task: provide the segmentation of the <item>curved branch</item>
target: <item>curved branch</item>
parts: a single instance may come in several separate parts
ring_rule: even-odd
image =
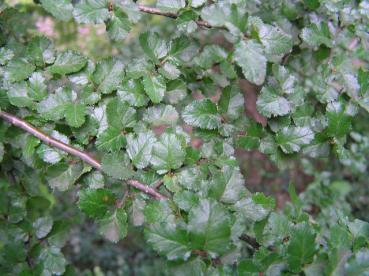
[[[81,159],[85,162],[98,170],[102,171],[102,166],[100,162],[94,158],[88,153],[80,150],[70,145],[64,143],[44,133],[29,123],[13,115],[3,111],[0,111],[0,117],[11,124],[20,128],[24,130],[49,145],[72,155],[77,157]],[[147,185],[143,184],[136,180],[131,179],[126,181],[128,185],[132,186],[140,190],[145,193],[150,195],[158,199],[167,199],[166,197]]]

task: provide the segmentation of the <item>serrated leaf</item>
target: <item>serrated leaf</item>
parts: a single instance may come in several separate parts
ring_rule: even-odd
[[[11,85],[10,86],[8,92],[7,91],[8,98],[11,104],[18,107],[29,107],[33,105],[33,100],[28,94],[28,90],[25,82],[20,82],[22,83],[15,83]]]
[[[124,64],[120,61],[115,61],[111,58],[102,61],[97,64],[95,72],[93,74],[92,79],[98,86],[98,91],[100,91],[104,94],[108,94],[117,89],[117,87],[122,81],[124,77]]]
[[[346,275],[350,276],[354,276],[365,275],[365,276],[369,275],[369,249],[363,249],[358,252],[357,252],[353,258],[349,260],[347,264],[345,266],[345,271]]]
[[[128,223],[127,222],[127,215],[124,209],[122,208],[118,208],[120,209],[117,209],[113,212],[108,212],[103,218],[99,220],[99,232],[107,239],[112,242],[116,243],[120,240],[124,238],[127,234]]]
[[[87,59],[83,56],[75,51],[68,50],[58,54],[56,58],[55,63],[49,67],[48,68],[48,69],[51,73],[63,75],[64,74],[68,74],[80,71],[86,64],[87,63]]]
[[[143,79],[143,83],[145,91],[148,96],[153,103],[160,103],[162,100],[166,91],[166,85],[165,81],[163,77],[159,75],[145,75]]]
[[[227,86],[229,87],[224,88],[221,95],[218,105],[219,105],[219,111],[227,116],[228,119],[234,120],[242,116],[244,107],[244,98],[238,89],[235,87]]]
[[[122,130],[125,128],[135,127],[134,126],[136,123],[137,116],[136,111],[134,108],[130,107],[128,103],[127,102],[123,102],[116,100],[112,100],[107,104],[106,111],[106,115],[109,126],[117,129]]]
[[[28,95],[35,100],[39,101],[44,99],[47,95],[47,87],[45,83],[45,79],[41,73],[39,72],[34,72],[29,79],[28,91]]]
[[[85,121],[85,116],[87,112],[86,106],[82,104],[76,103],[70,103],[65,106],[65,118],[69,126],[74,127],[79,127],[83,125]]]
[[[218,112],[217,107],[211,100],[207,99],[200,100],[194,101],[183,110],[182,115],[183,120],[188,124],[193,126],[198,127],[205,129],[215,129],[219,127],[221,123],[221,118]]]
[[[284,152],[288,154],[291,153],[300,151],[301,147],[310,143],[314,138],[314,134],[312,130],[308,127],[295,127],[289,126],[291,127],[284,127],[281,131],[277,133],[276,138],[276,143],[280,146],[283,151]]]
[[[110,15],[108,8],[108,1],[106,0],[81,0],[75,7],[73,13],[73,15],[75,19],[78,23],[93,23],[98,24],[102,23],[106,20],[109,19]]]
[[[63,21],[69,21],[72,17],[73,5],[72,5],[70,0],[41,0],[41,3],[44,9],[50,13],[56,18]]]
[[[292,48],[292,37],[279,28],[268,25],[262,25],[259,29],[258,35],[261,42],[264,45],[266,53],[270,55],[282,55],[288,53]]]
[[[313,24],[308,27],[303,28],[302,32],[301,33],[301,37],[305,43],[306,42],[309,46],[315,47],[319,47],[322,43],[328,47],[332,47],[332,41],[331,39],[329,30],[326,22],[323,22],[319,25]]]
[[[107,25],[107,28],[108,34],[110,38],[111,39],[115,41],[120,41],[124,40],[127,36],[131,28],[131,24],[126,14],[120,9],[115,9],[111,19],[110,20]]]
[[[65,108],[69,103],[72,99],[72,92],[71,90],[67,88],[64,89],[61,87],[56,90],[54,94],[50,94],[47,98],[39,103],[37,107],[37,110],[41,115],[43,117],[50,120],[58,120],[62,119],[65,115]]]
[[[52,64],[55,60],[55,52],[53,43],[47,38],[38,36],[39,37],[35,37],[28,43],[26,52],[29,59],[32,63],[39,67],[43,67],[47,64]]]
[[[257,101],[257,108],[260,113],[265,116],[269,118],[273,116],[282,116],[287,114],[291,111],[291,107],[289,101],[285,98],[277,94],[275,90],[271,87],[265,86],[262,89]]]
[[[296,273],[301,270],[301,266],[312,261],[316,250],[315,238],[316,236],[313,230],[305,221],[294,226],[287,249],[287,259],[289,267],[292,271]]]
[[[143,85],[141,81],[134,79],[128,79],[130,80],[124,82],[118,89],[117,93],[121,100],[124,101],[128,102],[131,106],[140,107],[145,106],[148,102],[150,100],[146,97]]]
[[[215,172],[212,179],[210,183],[209,192],[209,196],[213,197],[223,202],[228,203],[235,203],[239,200],[244,197],[246,193],[245,182],[243,177],[238,167],[236,167],[225,165],[227,166],[222,167],[220,171]]]
[[[96,145],[99,150],[106,151],[115,152],[120,150],[126,143],[126,137],[123,135],[121,130],[116,128],[110,127],[109,128],[99,135],[96,142]]]
[[[12,50],[10,49],[8,49],[4,47],[0,48],[0,65],[4,65],[14,57],[14,54]]]
[[[174,224],[162,223],[155,223],[145,230],[145,237],[148,243],[160,254],[166,256],[168,260],[175,260],[180,259],[187,260],[191,254],[191,248],[188,247],[189,239],[187,231]]]
[[[146,167],[150,164],[152,153],[152,148],[156,141],[154,134],[150,131],[140,133],[136,136],[130,133],[127,137],[127,151],[128,155],[137,169],[142,169]]]
[[[108,211],[110,207],[114,205],[116,198],[114,194],[110,190],[106,189],[84,189],[79,192],[79,199],[78,204],[80,209],[87,215],[94,218],[103,218]]]
[[[127,155],[122,153],[117,152],[115,153],[105,154],[102,160],[102,168],[105,173],[110,176],[118,179],[125,180],[129,178],[133,175],[133,171]]]
[[[42,249],[41,254],[40,252],[39,259],[42,261],[43,265],[44,275],[50,275],[54,274],[59,275],[63,274],[65,272],[66,262],[66,261],[59,247],[50,246]]]
[[[241,68],[244,75],[247,80],[257,85],[261,85],[264,82],[266,74],[266,65],[267,61],[264,55],[263,48],[259,43],[254,40],[249,40],[247,41],[242,41],[235,45],[234,59]]]
[[[146,32],[142,34],[141,34],[139,38],[139,41],[142,48],[147,56],[152,60],[157,63],[159,60],[167,55],[169,49],[166,43],[163,39],[161,39],[158,33],[154,32]]]
[[[17,58],[19,59],[13,59],[5,66],[4,71],[4,78],[8,81],[12,83],[21,81],[27,78],[32,74],[36,67],[32,64],[29,63],[26,59],[22,58]]]
[[[328,121],[327,134],[333,137],[341,137],[345,135],[350,131],[351,127],[351,125],[352,117],[347,114],[346,115],[345,108],[342,103],[338,102],[332,102],[327,105],[327,111],[326,115],[328,119]]]
[[[189,214],[188,229],[190,233],[191,244],[194,249],[205,250],[213,257],[218,256],[223,253],[228,249],[230,236],[230,216],[225,208],[214,200],[205,199],[201,199],[198,204],[192,208]]]
[[[57,164],[49,168],[47,173],[46,178],[49,184],[52,189],[57,189],[60,191],[65,191],[69,189],[80,177],[84,172],[82,163],[78,162],[72,166],[70,166],[64,163],[60,164]]]
[[[35,231],[36,237],[39,239],[41,239],[47,236],[51,230],[53,225],[53,219],[50,217],[41,217],[34,221],[32,225]]]
[[[163,105],[161,104],[148,108],[144,114],[143,119],[145,121],[151,125],[154,126],[171,125],[175,125],[177,122],[179,117],[178,113],[174,107],[170,105]]]
[[[185,7],[186,3],[185,0],[158,0],[156,6],[160,9],[164,11],[171,12],[176,12],[180,9]]]
[[[153,147],[152,152],[152,157],[150,162],[155,170],[160,174],[162,174],[173,169],[178,169],[182,165],[185,158],[185,152],[182,146],[181,139],[175,134],[163,133]]]

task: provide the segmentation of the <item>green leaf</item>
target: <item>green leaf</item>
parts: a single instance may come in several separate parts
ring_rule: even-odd
[[[141,46],[147,56],[153,61],[157,63],[158,63],[159,59],[163,58],[164,57],[168,54],[168,47],[166,43],[163,39],[161,39],[158,33],[154,32],[145,32],[140,35],[139,40]]]
[[[351,127],[351,125],[352,117],[347,115],[345,111],[345,108],[342,103],[338,102],[332,102],[327,105],[327,113],[326,113],[328,120],[327,134],[332,137],[336,137],[338,138],[344,136],[350,131]]]
[[[183,163],[186,154],[180,139],[176,134],[163,133],[153,147],[152,152],[152,157],[150,161],[153,167],[159,174],[163,174],[173,169],[178,169]]]
[[[27,78],[32,74],[36,67],[32,64],[30,64],[27,60],[22,58],[17,58],[19,59],[14,59],[12,60],[5,66],[4,71],[4,78],[10,82],[18,82],[23,80]]]
[[[145,229],[145,237],[148,243],[160,254],[166,256],[168,260],[175,260],[180,259],[187,260],[191,254],[191,248],[189,248],[189,239],[187,231],[174,224],[162,223],[156,223]]]
[[[239,214],[243,216],[247,219],[253,221],[260,221],[266,218],[269,214],[273,208],[271,208],[271,204],[265,204],[265,200],[260,200],[260,198],[256,197],[246,197],[248,198],[244,198],[239,201],[235,203],[235,207]]]
[[[279,28],[268,25],[265,24],[259,28],[258,33],[259,38],[261,42],[265,48],[265,52],[269,55],[283,55],[291,51],[292,47],[292,37]]]
[[[173,198],[174,202],[178,205],[178,207],[185,211],[190,211],[192,207],[197,206],[199,201],[199,197],[194,193],[193,192],[184,190],[184,191],[179,192],[175,193],[174,197]]]
[[[18,107],[29,107],[33,105],[33,100],[28,94],[28,90],[25,82],[20,82],[22,83],[15,83],[10,86],[8,92],[7,91],[8,98],[11,104]]]
[[[93,74],[92,79],[98,86],[98,91],[100,91],[104,94],[108,94],[117,89],[117,87],[122,81],[124,77],[124,65],[120,60],[115,61],[111,58],[102,61],[97,64],[95,72]]]
[[[12,50],[10,49],[8,49],[4,47],[0,48],[0,65],[4,65],[14,57],[14,54]]]
[[[102,168],[105,173],[110,176],[114,178],[119,178],[117,179],[125,180],[131,177],[132,177],[133,173],[132,167],[126,154],[116,152],[109,154],[105,154],[102,160]]]
[[[39,101],[44,99],[47,95],[47,87],[45,83],[45,79],[42,74],[38,72],[34,72],[29,79],[28,91],[28,95],[35,100]]]
[[[143,81],[144,88],[146,93],[150,99],[153,103],[160,103],[162,100],[166,91],[166,85],[165,81],[163,77],[159,75],[149,75],[151,74],[144,76]]]
[[[48,68],[48,69],[51,73],[63,75],[64,74],[68,74],[80,71],[86,64],[87,63],[87,59],[83,56],[75,51],[68,50],[58,54],[56,58],[55,63],[49,67]]]
[[[54,94],[50,94],[47,98],[39,103],[37,107],[37,110],[43,118],[50,120],[59,120],[64,118],[66,106],[73,100],[71,99],[77,95],[68,88],[63,88],[61,87],[56,90]]]
[[[220,127],[221,121],[221,117],[218,113],[217,107],[211,100],[207,99],[200,100],[194,101],[183,110],[182,115],[183,120],[188,124],[193,126],[198,127],[205,129],[215,129]]]
[[[185,7],[186,3],[185,0],[158,0],[156,6],[160,9],[164,11],[171,12],[176,12],[180,9]]]
[[[85,116],[87,112],[86,106],[82,104],[74,103],[70,103],[65,106],[65,117],[67,122],[69,126],[74,127],[79,127],[83,125],[85,121]]]
[[[244,98],[237,87],[233,86],[233,87],[229,86],[224,89],[223,89],[219,102],[219,111],[227,116],[230,120],[234,120],[237,119],[242,116],[244,108]]]
[[[0,143],[0,163],[2,161],[4,156],[4,152],[5,152],[3,143]]]
[[[36,237],[39,239],[45,238],[50,232],[52,228],[53,224],[53,220],[51,217],[47,216],[48,217],[42,217],[37,219],[32,225],[35,230]]]
[[[170,105],[157,105],[147,109],[145,113],[144,112],[143,120],[153,126],[174,125],[172,126],[176,125],[179,116],[178,113],[174,107]]]
[[[103,218],[99,220],[99,230],[102,235],[107,239],[112,242],[116,243],[127,235],[128,222],[127,221],[127,215],[124,209],[122,208],[118,208],[120,209],[117,209],[113,212],[107,212],[107,213]]]
[[[351,276],[369,275],[369,249],[363,249],[358,252],[357,252],[353,258],[351,258],[345,266],[345,271],[346,275]]]
[[[55,60],[55,52],[53,43],[47,38],[38,36],[39,37],[35,37],[28,43],[26,52],[29,59],[33,64],[39,67],[43,67],[47,64],[52,64]]]
[[[230,232],[230,219],[231,217],[224,207],[214,200],[205,199],[201,199],[198,204],[192,208],[189,214],[188,229],[190,233],[191,244],[193,249],[206,250],[213,258],[227,251],[229,246]]]
[[[65,272],[66,262],[66,261],[59,247],[50,246],[42,249],[39,258],[42,262],[43,263],[44,275],[50,275],[54,274],[59,275],[63,274]]]
[[[265,116],[269,118],[273,116],[282,116],[287,114],[291,112],[291,107],[289,101],[285,98],[281,96],[279,96],[273,88],[268,86],[264,86],[262,89],[257,101],[257,108],[260,113]]]
[[[81,0],[75,7],[73,13],[75,20],[79,23],[92,23],[99,24],[110,18],[110,14],[108,8],[108,3],[110,3],[106,0]]]
[[[116,152],[120,150],[126,143],[126,139],[121,130],[116,128],[110,127],[109,128],[99,135],[96,142],[96,145],[99,150],[105,151]]]
[[[308,145],[314,138],[314,134],[312,130],[308,127],[295,127],[289,126],[291,127],[284,127],[281,131],[277,133],[276,138],[276,142],[285,153],[289,154],[291,153],[300,151],[301,147],[305,145]]]
[[[242,41],[235,45],[234,58],[236,62],[242,69],[243,74],[247,80],[257,85],[261,85],[264,81],[266,76],[266,65],[267,61],[264,55],[263,48],[259,43],[254,40],[249,40],[245,41]]]
[[[64,163],[60,164],[57,164],[49,168],[47,173],[46,178],[51,188],[55,189],[56,188],[61,191],[65,191],[76,182],[79,178],[84,172],[82,163],[79,162],[70,167],[69,165]]]
[[[145,168],[150,164],[152,149],[156,141],[154,134],[150,131],[140,133],[136,136],[130,133],[127,137],[127,151],[128,155],[132,161],[136,168],[141,169]]]
[[[130,80],[124,82],[118,89],[117,93],[120,99],[127,102],[132,106],[139,107],[145,106],[148,102],[149,101],[145,94],[144,88],[142,82],[138,80],[134,79],[128,79]]]
[[[79,199],[78,204],[80,209],[87,215],[94,218],[103,218],[108,211],[110,207],[114,205],[116,198],[114,194],[110,190],[106,189],[83,189],[85,190],[80,190],[79,195]]]
[[[120,9],[115,9],[111,19],[110,20],[107,25],[107,28],[108,34],[110,38],[111,39],[115,41],[120,41],[124,40],[127,36],[131,28],[131,25],[129,20],[126,14]]]
[[[326,22],[321,22],[320,25],[313,24],[308,27],[303,28],[301,33],[301,37],[309,46],[314,47],[318,47],[322,44],[323,44],[328,47],[332,47],[332,39],[331,39],[329,30]]]
[[[56,18],[63,21],[69,21],[72,17],[73,6],[72,5],[70,0],[41,0],[41,3],[44,9],[50,13]]]
[[[196,8],[201,6],[206,3],[206,0],[191,0],[191,6]]]
[[[180,76],[181,72],[177,67],[177,66],[170,62],[165,62],[164,65],[161,66],[158,71],[162,75],[166,78],[171,80],[175,80],[176,79]]]
[[[308,263],[312,262],[316,249],[315,238],[316,236],[312,228],[305,222],[297,224],[293,229],[287,249],[287,259],[289,267],[293,272],[297,273],[301,270],[301,266]]]
[[[134,108],[130,107],[128,103],[126,102],[122,102],[118,100],[112,100],[107,104],[106,111],[107,120],[109,125],[110,126],[117,129],[121,130],[125,128],[135,127],[137,116],[136,111]]]
[[[222,167],[220,171],[213,172],[213,177],[210,183],[209,192],[209,196],[214,197],[219,200],[226,203],[235,203],[239,200],[244,197],[246,193],[245,182],[243,177],[238,167],[236,167],[225,165],[227,166]]]

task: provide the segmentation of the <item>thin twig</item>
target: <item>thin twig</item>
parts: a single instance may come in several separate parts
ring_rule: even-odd
[[[179,17],[178,16],[176,13],[169,12],[165,12],[159,9],[154,7],[150,7],[143,5],[138,5],[138,9],[142,12],[150,14],[158,15],[167,17],[175,19]],[[196,20],[197,25],[200,26],[208,28],[212,28],[216,26],[212,26],[209,22],[202,20]],[[217,26],[216,28],[218,28]]]
[[[0,111],[0,117],[5,120],[11,124],[20,128],[24,130],[49,145],[56,148],[68,153],[81,159],[90,165],[98,170],[102,171],[102,166],[100,162],[94,158],[88,153],[80,150],[70,145],[64,143],[44,133],[29,123],[13,115],[3,111]],[[150,195],[158,199],[166,199],[166,197],[147,185],[143,184],[136,180],[131,179],[126,181],[128,185],[132,186],[140,190],[145,193]]]

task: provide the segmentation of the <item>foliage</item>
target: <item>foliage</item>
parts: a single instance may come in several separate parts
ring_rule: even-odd
[[[10,7],[0,0],[0,117],[4,119],[0,121],[0,274],[5,275],[66,275],[81,272],[66,255],[70,230],[81,218],[81,213],[92,220],[104,239],[116,243],[138,230],[146,243],[141,249],[158,275],[297,275],[369,275],[369,223],[353,216],[350,199],[358,188],[356,182],[367,181],[368,126],[369,98],[368,48],[369,1],[246,1],[238,0],[208,1],[158,0],[155,9],[131,1],[85,0],[42,0],[32,4]],[[288,168],[299,160],[315,180],[298,196],[292,183],[288,190],[292,202],[277,210],[274,198],[248,190],[236,158],[236,149],[256,150],[266,155],[281,168]],[[108,36],[116,50],[111,57],[95,60],[72,49],[57,49],[51,39],[36,33],[31,22],[37,15],[46,13],[65,24],[105,24]],[[244,116],[244,97],[240,78],[260,89],[255,105],[259,116],[263,116],[265,124]],[[167,18],[146,30],[136,28],[151,19],[150,12]],[[68,213],[57,209],[68,205],[79,206],[67,220]],[[148,274],[150,270],[140,271],[124,266],[123,272]],[[325,161],[324,171],[319,171],[314,165]],[[62,142],[64,146],[53,146],[54,139]],[[216,35],[221,35],[223,41],[214,43]],[[40,129],[44,134],[33,136]]]

